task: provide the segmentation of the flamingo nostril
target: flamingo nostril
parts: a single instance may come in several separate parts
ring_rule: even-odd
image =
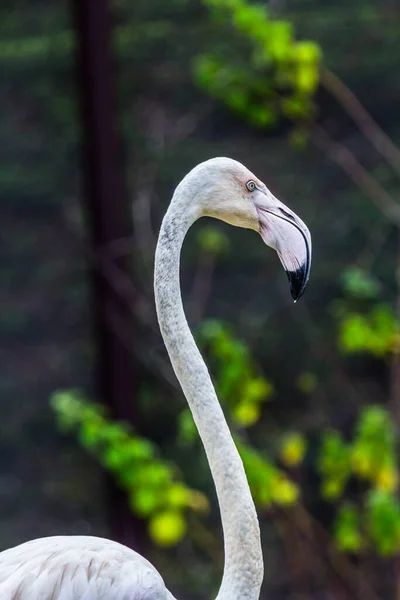
[[[279,211],[285,216],[291,220],[293,221],[295,220],[294,216],[283,209],[279,207]]]

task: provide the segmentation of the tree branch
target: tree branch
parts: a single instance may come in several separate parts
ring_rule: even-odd
[[[355,95],[344,83],[341,79],[326,67],[322,67],[321,74],[321,83],[341,105],[358,126],[360,130],[372,144],[379,154],[384,157],[398,175],[400,175],[400,151],[374,120]]]
[[[346,146],[341,143],[336,141],[320,126],[315,126],[311,132],[311,139],[316,146],[326,152],[334,162],[336,162],[390,221],[398,227],[400,227],[400,207],[375,178],[371,176],[354,155]]]

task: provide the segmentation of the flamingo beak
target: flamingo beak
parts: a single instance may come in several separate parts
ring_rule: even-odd
[[[311,235],[306,225],[297,215],[272,195],[259,192],[254,202],[259,218],[259,231],[264,243],[276,250],[280,260],[286,271],[288,278],[292,297],[295,302],[301,297],[305,290],[309,279],[311,264]]]

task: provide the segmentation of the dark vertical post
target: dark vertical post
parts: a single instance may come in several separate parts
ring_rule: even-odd
[[[131,329],[130,312],[105,274],[106,270],[101,268],[101,257],[107,253],[111,242],[132,235],[130,214],[124,182],[117,130],[117,107],[115,73],[111,48],[111,16],[107,0],[71,0],[77,34],[77,56],[80,98],[83,130],[84,170],[84,198],[90,230],[93,256],[100,258],[92,265],[93,285],[93,314],[99,355],[98,370],[99,394],[103,402],[111,408],[112,414],[118,418],[132,421],[134,382],[132,354],[113,325],[113,318],[117,316],[124,325],[125,332]],[[137,525],[129,509],[123,494],[111,484],[111,527],[113,537],[130,546],[138,547]],[[107,254],[107,260],[112,260],[114,272],[129,276],[129,260],[127,256],[116,259]]]

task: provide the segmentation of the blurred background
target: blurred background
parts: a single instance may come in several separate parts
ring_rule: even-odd
[[[174,595],[197,600],[213,597],[219,588],[223,563],[222,532],[214,490],[204,453],[168,360],[157,326],[152,287],[153,257],[159,225],[176,185],[195,164],[214,156],[228,156],[243,162],[307,223],[313,236],[313,262],[309,287],[300,302],[294,306],[280,262],[255,234],[204,219],[188,235],[182,258],[182,289],[188,320],[215,379],[218,393],[243,459],[260,517],[266,565],[262,599],[369,600],[400,598],[400,516],[397,441],[400,418],[400,183],[400,77],[400,7],[395,0],[320,3],[316,0],[272,0],[258,4],[248,0],[80,0],[3,0],[0,10],[1,111],[0,180],[1,205],[0,544],[1,550],[31,538],[57,534],[91,534],[114,538],[144,553],[157,566]]]

